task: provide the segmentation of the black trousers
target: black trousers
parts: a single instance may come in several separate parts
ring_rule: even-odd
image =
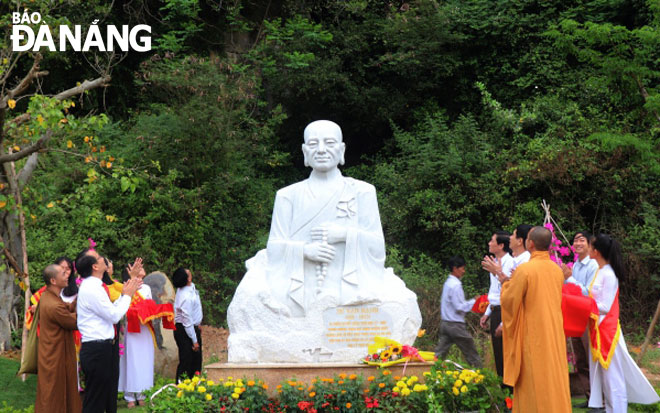
[[[496,337],[495,333],[497,329],[501,322],[501,310],[500,306],[492,306],[492,311],[490,315],[490,331],[495,363],[496,369],[498,376],[503,377],[503,342],[502,337]]]
[[[120,369],[119,344],[119,340],[115,339],[113,343],[112,351],[112,355],[113,381],[111,385],[111,389],[112,393],[110,397],[109,408],[108,412],[117,412],[118,389]],[[118,331],[120,325],[116,324],[115,327],[115,331]]]
[[[192,348],[193,343],[186,333],[185,328],[181,323],[176,323],[176,328],[174,332],[174,338],[178,348],[179,359],[179,363],[177,367],[176,376],[178,380],[183,374],[190,378],[194,376],[195,372],[201,372],[202,366],[202,339],[200,330],[198,326],[194,326],[196,337],[199,344],[199,350],[194,352]]]
[[[117,413],[117,407],[118,361],[118,346],[114,345],[113,340],[83,342],[81,346],[80,355],[81,368],[85,377],[85,388],[83,402],[83,413]]]

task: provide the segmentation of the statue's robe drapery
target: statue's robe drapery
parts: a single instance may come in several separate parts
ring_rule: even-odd
[[[525,413],[543,412],[556,413],[571,412],[571,405],[566,347],[561,306],[564,277],[558,265],[551,261],[547,251],[536,251],[531,254],[530,261],[519,266],[510,280],[502,286],[501,303],[503,327],[504,383],[514,387],[514,399],[513,411]]]
[[[77,329],[75,309],[63,302],[60,296],[47,289],[43,293],[39,302],[40,310],[40,331],[38,349],[38,369],[37,396],[35,406],[35,413],[44,412],[51,412],[76,413],[82,411],[82,401],[78,392],[76,352],[73,331]]]
[[[346,305],[361,299],[377,296],[376,286],[368,290],[360,287],[365,285],[378,286],[383,277],[385,249],[375,189],[372,185],[355,179],[342,177],[343,184],[339,190],[329,194],[326,188],[314,186],[309,179],[294,184],[277,191],[270,234],[267,249],[268,264],[267,279],[274,298],[289,308],[293,316],[302,316],[311,303],[315,301],[317,284],[316,263],[305,259],[303,255],[304,244],[312,242],[310,232],[313,228],[326,224],[335,224],[347,227],[346,242],[332,244],[336,249],[335,259],[327,265],[327,275],[323,283],[321,295],[331,295],[338,298],[339,304]]]

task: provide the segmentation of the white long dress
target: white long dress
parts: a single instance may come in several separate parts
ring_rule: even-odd
[[[141,325],[140,333],[131,333],[127,332],[125,336],[124,352],[120,357],[120,369],[119,386],[118,390],[125,393],[125,398],[131,401],[143,399],[142,392],[153,387],[154,357],[154,345],[152,335],[147,326]],[[138,291],[144,299],[152,299],[151,288],[144,283]]]
[[[647,404],[652,404],[660,401],[657,393],[629,354],[624,338],[623,332],[621,332],[608,369],[604,369],[598,361],[594,361],[591,347],[589,360],[591,393],[589,401],[589,407],[605,407],[607,413],[626,413],[628,402]],[[618,291],[618,281],[611,266],[606,265],[597,271],[591,290],[592,296],[597,303],[600,315],[599,323],[610,310]]]

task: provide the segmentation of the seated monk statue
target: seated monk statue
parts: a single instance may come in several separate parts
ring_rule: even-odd
[[[268,262],[267,279],[274,298],[287,306],[292,316],[302,316],[307,308],[321,295],[330,295],[338,298],[339,304],[345,305],[372,296],[366,286],[378,286],[382,282],[385,257],[385,247],[378,209],[375,187],[367,183],[342,176],[338,164],[344,164],[345,145],[340,127],[331,121],[321,120],[309,124],[304,132],[304,143],[302,147],[305,165],[313,168],[309,178],[279,190],[276,196],[267,251]]]
[[[406,341],[406,337],[416,335],[421,319],[415,296],[391,270],[384,267],[385,247],[375,188],[366,182],[343,176],[338,167],[344,164],[345,145],[340,127],[332,121],[321,120],[310,123],[305,129],[302,148],[305,166],[313,168],[309,178],[281,189],[276,194],[269,237],[266,249],[247,262],[248,272],[240,284],[228,309],[228,322],[230,330],[229,357],[232,362],[232,342],[237,343],[238,334],[247,334],[254,341],[264,340],[255,334],[270,334],[276,340],[292,331],[308,331],[304,321],[294,321],[305,317],[310,325],[323,327],[323,320],[310,321],[319,314],[310,316],[310,308],[321,312],[333,307],[382,303],[389,300],[403,303],[402,325],[393,328],[403,335],[397,339]],[[250,345],[245,341],[241,341],[241,348]],[[255,300],[263,307],[256,308]]]

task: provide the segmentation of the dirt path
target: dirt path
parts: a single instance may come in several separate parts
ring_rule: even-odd
[[[215,327],[202,325],[201,328],[203,348],[202,347],[203,357],[203,364],[218,362],[227,362],[227,339],[229,335],[229,331],[223,328],[217,328]]]

